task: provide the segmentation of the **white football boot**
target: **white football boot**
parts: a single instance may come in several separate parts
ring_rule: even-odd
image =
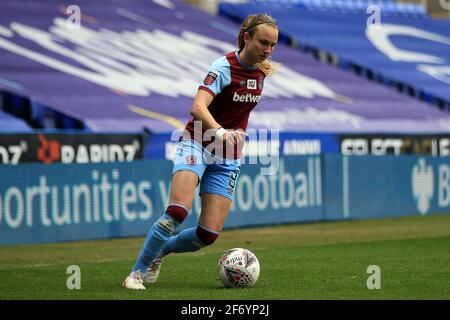
[[[159,276],[159,275],[161,268],[162,262],[162,258],[157,258],[152,261],[152,262],[147,269],[147,271],[145,274],[143,279],[145,283],[150,283],[152,284],[156,282]]]
[[[127,289],[140,290],[144,290],[146,289],[143,284],[143,277],[141,272],[137,271],[132,271],[128,277],[123,281],[122,286]]]

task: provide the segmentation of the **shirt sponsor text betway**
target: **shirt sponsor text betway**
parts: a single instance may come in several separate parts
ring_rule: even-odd
[[[261,96],[259,95],[254,95],[250,93],[249,93],[245,95],[240,95],[235,92],[233,96],[233,101],[236,102],[249,102],[258,103],[260,100]]]

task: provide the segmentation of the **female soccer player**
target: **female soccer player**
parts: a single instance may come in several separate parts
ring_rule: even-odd
[[[227,54],[214,61],[198,91],[192,105],[191,113],[193,117],[186,126],[183,136],[180,140],[174,161],[169,204],[164,215],[159,218],[150,229],[139,256],[130,274],[123,282],[123,286],[128,289],[145,289],[143,283],[155,283],[158,277],[163,257],[171,253],[196,251],[213,243],[217,238],[227,218],[240,168],[240,159],[250,112],[260,100],[265,77],[274,73],[273,66],[268,59],[278,40],[278,26],[273,18],[265,14],[249,15],[242,24],[238,37],[238,50]],[[174,231],[184,220],[192,207],[196,187],[199,182],[202,208],[197,227],[186,229],[174,236]]]

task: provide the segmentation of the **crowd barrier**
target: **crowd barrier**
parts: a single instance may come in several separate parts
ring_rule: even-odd
[[[450,159],[445,157],[389,156],[344,156],[337,154],[325,154],[314,156],[289,156],[272,159],[271,167],[276,173],[271,175],[261,174],[261,169],[269,166],[249,163],[243,163],[235,192],[235,198],[224,228],[233,228],[290,223],[335,220],[362,219],[447,212],[450,205]],[[137,160],[139,161],[93,164],[25,164],[0,166],[0,244],[32,243],[135,236],[143,236],[154,221],[163,213],[168,201],[172,163],[166,160]],[[200,213],[200,199],[197,195],[188,218],[179,228],[194,226]]]

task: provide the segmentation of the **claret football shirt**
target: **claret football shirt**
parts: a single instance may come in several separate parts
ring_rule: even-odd
[[[240,57],[238,51],[233,51],[219,58],[213,62],[205,78],[199,87],[199,90],[205,90],[215,97],[214,98],[208,109],[214,118],[223,128],[236,130],[240,129],[244,131],[247,129],[249,115],[251,111],[261,99],[262,90],[264,85],[265,73],[257,67],[252,67],[245,64]],[[202,128],[202,133],[198,132],[194,136],[194,119],[192,118],[186,126],[186,130],[190,133],[191,137],[202,138],[206,128]],[[203,146],[206,147],[214,138],[211,140],[202,139]]]

